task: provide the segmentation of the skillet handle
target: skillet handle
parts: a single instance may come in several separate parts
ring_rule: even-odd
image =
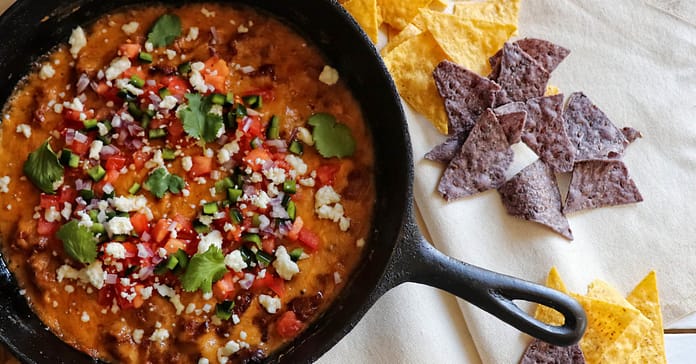
[[[554,345],[567,346],[577,343],[584,333],[587,323],[587,318],[580,304],[572,298],[556,290],[531,282],[494,272],[459,261],[444,254],[437,250],[424,238],[412,222],[406,229],[405,238],[399,255],[400,265],[408,270],[405,280],[439,288],[454,294],[486,311],[525,333]],[[535,319],[515,304],[512,300],[523,300],[537,303],[553,308],[565,317],[564,326],[552,326]]]

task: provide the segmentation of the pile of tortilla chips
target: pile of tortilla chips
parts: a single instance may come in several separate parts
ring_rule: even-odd
[[[444,107],[431,74],[439,62],[448,59],[482,75],[486,75],[491,71],[487,59],[494,55],[510,37],[516,34],[520,0],[494,0],[457,2],[454,6],[452,14],[443,13],[448,5],[441,0],[348,0],[342,4],[355,18],[374,42],[377,42],[378,29],[384,23],[390,39],[381,53],[401,95],[414,109],[427,117],[440,132],[448,134],[448,122]]]
[[[656,276],[654,271],[649,273],[633,290],[626,298],[608,283],[597,279],[590,284],[586,296],[569,292],[555,268],[551,268],[546,282],[547,286],[572,296],[582,305],[587,315],[588,321],[587,329],[579,344],[587,363],[666,363],[662,318],[659,301]],[[534,318],[553,325],[561,325],[564,319],[558,312],[543,306],[538,306]]]

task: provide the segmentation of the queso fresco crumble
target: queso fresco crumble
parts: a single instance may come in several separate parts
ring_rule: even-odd
[[[89,27],[75,27],[67,43],[48,55],[17,91],[4,110],[2,141],[8,175],[0,177],[1,231],[6,240],[3,252],[36,313],[65,341],[95,357],[122,362],[255,362],[296,336],[332,300],[359,259],[369,229],[373,197],[371,141],[356,101],[341,81],[339,73],[307,42],[277,21],[250,9],[208,4],[178,8],[150,7],[107,15]]]

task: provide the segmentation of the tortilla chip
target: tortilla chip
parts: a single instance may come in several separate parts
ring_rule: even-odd
[[[522,141],[528,145],[541,159],[552,167],[555,172],[568,172],[573,169],[574,159],[574,151],[565,130],[562,114],[563,94],[542,97],[529,99],[526,104],[527,118],[524,130],[522,134]]]
[[[384,57],[392,50],[407,40],[416,36],[424,32],[414,24],[409,24],[408,26],[396,34],[382,49],[379,53]]]
[[[552,169],[540,160],[536,161],[522,170],[498,189],[503,204],[510,215],[545,225],[570,240],[574,239],[567,220],[561,210],[561,196]]]
[[[454,4],[453,11],[454,15],[466,19],[470,19],[485,20],[491,22],[509,24],[514,26],[516,31],[521,0],[509,0],[505,1],[497,0],[490,0],[482,2],[463,2]]]
[[[439,162],[446,164],[450,162],[457,154],[460,150],[462,145],[466,139],[463,134],[457,134],[450,136],[442,143],[436,146],[423,157],[429,160]]]
[[[576,151],[574,160],[579,161],[616,158],[621,156],[628,142],[622,133],[597,106],[592,103],[588,97],[581,92],[575,92],[570,96],[563,114],[567,134]]]
[[[422,9],[421,13],[426,21],[427,28],[450,59],[468,69],[481,75],[487,74],[490,68],[485,59],[497,51],[514,32],[515,27],[508,24],[503,24],[474,19],[470,20],[462,19],[453,15]]]
[[[489,109],[482,114],[458,153],[452,160],[445,171],[438,186],[438,190],[443,196],[448,201],[499,187],[505,180],[505,172],[513,160],[513,152],[508,143],[502,128],[499,124],[494,113]]]
[[[514,42],[518,46],[533,59],[537,61],[544,69],[550,73],[554,71],[561,62],[570,54],[570,50],[566,48],[545,40],[533,38],[525,38]],[[500,61],[501,51],[500,51],[488,60],[492,68],[495,68]]]
[[[544,94],[544,96],[551,96],[556,95],[561,93],[560,89],[557,87],[553,85],[547,85],[546,90]]]
[[[496,99],[497,106],[516,101],[524,102],[531,98],[543,96],[550,76],[549,72],[542,67],[540,63],[535,60],[517,45],[513,43],[505,43],[502,50],[499,70],[496,70],[490,75],[502,88]]]
[[[493,82],[450,61],[442,61],[432,73],[439,93],[443,99],[449,122],[449,133],[464,134],[462,140],[466,138],[484,111],[493,105],[496,93],[500,90],[499,86]]]
[[[443,134],[447,134],[447,118],[443,103],[438,93],[432,74],[438,63],[447,57],[429,33],[423,33],[405,41],[386,55],[384,61],[389,70],[402,97],[417,111],[425,115],[434,126]]]
[[[378,41],[379,23],[378,15],[377,0],[349,0],[342,5],[356,20],[375,45]]]
[[[537,320],[556,326],[564,324],[565,320],[561,313],[549,307],[537,304],[534,316]],[[565,284],[562,280],[556,268],[557,267],[552,267],[548,274],[545,285],[550,288],[554,289],[563,293],[568,294],[569,292]]]
[[[378,0],[378,5],[381,10],[383,21],[395,28],[400,30],[405,28],[419,12],[420,9],[428,6],[433,0],[410,0],[406,1],[394,0]]]
[[[583,354],[578,344],[567,346],[558,346],[547,343],[538,339],[534,339],[528,347],[522,357],[520,364],[553,364],[557,363],[570,364],[583,364],[586,362]]]
[[[610,285],[606,282],[599,279],[594,279],[588,286],[587,296],[627,307],[633,308],[633,306],[625,299],[621,293],[617,291],[614,287]]]
[[[599,299],[575,294],[571,294],[582,306],[587,315],[588,323],[586,331],[580,342],[580,346],[588,363],[600,363],[607,359],[606,363],[613,363],[622,362],[617,355],[622,353],[626,359],[629,354],[635,350],[637,344],[635,338],[641,335],[640,329],[645,327],[634,323],[640,321],[641,313],[636,309],[622,306]]]
[[[656,275],[653,270],[640,282],[628,296],[626,299],[654,324],[649,333],[645,333],[639,349],[631,357],[631,363],[666,363],[666,359],[664,343],[663,323],[659,300]]]
[[[577,163],[574,169],[565,203],[564,212],[568,213],[586,209],[590,209],[608,206],[613,206],[643,201],[642,195],[633,181],[628,175],[628,171],[624,163],[618,160],[611,160],[607,161],[588,161]]]
[[[435,11],[441,11],[439,12],[445,11],[446,7],[447,9],[448,4],[446,1],[440,0],[434,0],[429,4],[428,8]]]
[[[524,126],[526,121],[527,115],[526,111],[521,111],[517,112],[512,112],[504,114],[497,115],[500,123],[503,128],[507,138],[509,144],[512,145],[517,143],[521,141],[521,137]]]

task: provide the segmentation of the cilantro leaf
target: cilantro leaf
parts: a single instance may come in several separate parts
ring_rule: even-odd
[[[77,220],[73,220],[61,226],[56,235],[63,243],[64,249],[68,255],[74,259],[83,263],[90,263],[94,262],[97,256],[97,243],[94,235],[87,227],[79,226]]]
[[[64,168],[60,163],[57,156],[53,151],[49,143],[50,139],[47,139],[40,147],[33,152],[29,154],[28,158],[24,164],[23,169],[24,174],[30,179],[35,186],[44,192],[50,194],[54,194],[61,183],[63,179],[64,172]]]
[[[189,94],[184,95],[188,101],[188,106],[180,112],[179,116],[183,122],[184,130],[191,136],[198,139],[202,139],[207,142],[212,142],[218,138],[218,134],[223,126],[223,120],[222,116],[211,112],[213,105],[210,97],[203,97],[199,94]]]
[[[185,186],[184,180],[179,176],[170,174],[165,168],[159,168],[152,172],[142,187],[148,190],[158,198],[162,198],[168,191],[174,194],[178,194]]]
[[[188,267],[181,279],[183,289],[188,292],[193,292],[200,289],[205,293],[211,292],[213,283],[221,279],[227,271],[222,252],[218,247],[211,245],[205,253],[198,253],[193,256],[188,263]]]
[[[352,156],[355,151],[356,142],[352,135],[350,128],[344,124],[338,123],[333,115],[322,113],[318,113],[309,118],[308,123],[313,126],[313,138],[318,151],[324,158],[339,157],[343,157]]]
[[[180,18],[176,15],[170,14],[165,14],[158,18],[148,35],[148,41],[156,47],[162,47],[167,46],[174,42],[175,39],[181,35],[182,30]]]

